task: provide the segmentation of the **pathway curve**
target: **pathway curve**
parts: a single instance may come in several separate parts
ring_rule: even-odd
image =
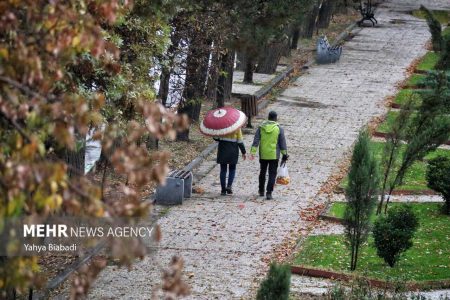
[[[286,187],[278,187],[274,193],[275,201],[266,201],[256,197],[258,163],[247,161],[239,163],[234,197],[219,197],[218,168],[215,168],[198,183],[207,193],[187,201],[182,206],[171,208],[170,212],[159,221],[163,234],[163,239],[155,254],[134,265],[131,271],[109,267],[101,274],[90,294],[90,298],[100,299],[111,298],[135,299],[150,298],[152,287],[160,282],[160,266],[166,266],[173,255],[181,255],[185,261],[185,273],[192,290],[191,299],[235,299],[251,297],[255,278],[259,278],[268,267],[263,261],[292,231],[308,227],[308,222],[299,218],[299,212],[322,201],[316,196],[321,186],[332,173],[344,155],[349,150],[359,131],[372,117],[387,112],[382,100],[396,91],[395,84],[405,78],[405,70],[415,58],[422,56],[426,51],[424,46],[430,37],[425,23],[405,13],[393,11],[392,7],[398,0],[385,1],[377,13],[378,27],[361,29],[354,38],[345,44],[340,62],[332,65],[314,66],[286,90],[268,109],[278,111],[280,124],[285,128],[290,156],[288,164],[292,183]],[[252,135],[246,135],[245,139],[246,147],[250,146]]]

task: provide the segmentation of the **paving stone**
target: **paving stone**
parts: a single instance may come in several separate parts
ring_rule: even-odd
[[[254,94],[263,87],[262,86],[262,85],[243,84],[241,83],[233,83],[232,89],[232,93],[235,94],[250,94],[250,95]]]

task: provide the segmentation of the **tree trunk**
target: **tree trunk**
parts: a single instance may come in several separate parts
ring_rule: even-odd
[[[206,96],[209,101],[216,103],[217,94],[218,86],[219,74],[221,67],[221,57],[220,52],[222,49],[216,40],[213,46],[211,61],[208,71],[207,81]]]
[[[245,71],[246,66],[247,62],[246,56],[244,52],[240,52],[240,51],[236,53],[236,70],[243,71]]]
[[[173,67],[174,61],[179,44],[181,37],[179,31],[175,26],[174,30],[171,36],[171,44],[167,52],[167,60],[168,64],[167,66],[163,66],[162,71],[160,77],[160,85],[159,89],[158,96],[161,100],[164,107],[166,107],[169,90],[170,82],[170,77],[173,72]]]
[[[356,270],[357,266],[357,264],[359,252],[361,237],[358,231],[356,238],[355,252],[353,266],[353,270]]]
[[[291,53],[291,51],[290,46],[291,46],[289,37],[288,36],[288,32],[287,32],[286,36],[282,41],[281,56],[288,57],[290,57]],[[279,64],[279,61],[278,62]]]
[[[200,114],[202,99],[205,95],[206,79],[210,50],[210,42],[205,39],[204,33],[199,30],[193,30],[190,42],[187,59],[185,84],[183,92],[183,103],[178,104],[178,114],[185,114],[189,117],[190,121],[198,122]],[[177,140],[187,141],[189,138],[189,128],[184,132],[179,132],[177,135]]]
[[[67,148],[64,148],[57,151],[57,156],[67,164],[68,168],[67,173],[69,177],[83,176],[85,168],[85,162],[86,146],[85,137],[83,137],[78,134],[76,134],[77,141],[76,142],[77,145],[75,150],[71,150]]]
[[[158,139],[151,135],[148,135],[145,139],[145,143],[147,151],[148,150],[158,150],[159,146],[159,139]]]
[[[195,122],[195,117],[199,117],[200,112],[201,108],[201,101],[197,100],[190,100],[179,106],[177,112],[179,114],[186,114],[188,117],[191,124],[194,120]],[[189,127],[183,131],[179,132],[177,132],[177,135],[176,140],[181,141],[188,141],[189,139]]]
[[[303,28],[302,35],[303,38],[312,38],[315,30],[317,17],[319,12],[319,4],[315,4],[312,11],[308,17],[306,22],[305,23],[305,27]]]
[[[64,152],[64,159],[68,166],[70,166],[68,170],[68,173],[69,177],[79,176],[84,174],[85,156],[85,145],[83,145],[78,151],[74,151],[67,149]]]
[[[221,107],[225,106],[225,101],[229,100],[231,97],[232,84],[233,80],[234,51],[229,50],[224,54],[222,55],[221,60],[220,69],[219,73],[220,73],[218,80],[217,88],[216,107]]]
[[[17,298],[17,294],[15,288],[7,287],[3,287],[3,285],[0,289],[0,295],[1,299],[10,300],[14,300]],[[0,268],[3,268],[8,262],[8,257],[6,256],[0,256]],[[8,280],[6,272],[4,273],[6,276],[7,277],[0,278],[3,282],[7,282]]]
[[[243,83],[251,84],[253,83],[253,79],[254,65],[253,58],[248,56],[246,60],[246,64],[245,68],[244,75]]]
[[[160,77],[160,84],[159,89],[158,96],[161,100],[162,106],[166,107],[167,100],[169,89],[169,85],[170,75],[171,73],[169,68],[163,66],[162,71]]]
[[[355,244],[354,237],[352,237],[351,248],[351,261],[350,270],[353,271],[354,269],[355,253]]]
[[[334,9],[334,0],[324,0],[321,6],[318,14],[317,27],[318,28],[328,28],[328,27],[330,23],[331,19]]]
[[[102,146],[100,156],[99,158],[95,164],[94,168],[99,171],[106,163],[106,165],[110,165],[110,159],[112,155],[118,147],[119,148],[122,144],[122,137],[119,136],[119,137],[114,138],[112,146],[108,150],[103,147]]]
[[[269,44],[264,47],[263,53],[258,61],[256,72],[266,74],[272,74],[276,72],[276,68],[282,55],[284,49],[286,45],[285,40],[280,40],[282,41],[277,41]]]
[[[176,139],[178,141],[189,141],[189,135],[190,131],[189,126],[188,128],[182,131],[177,132]]]
[[[235,56],[235,52],[230,50],[227,58],[225,62],[225,66],[223,70],[225,70],[226,74],[225,80],[224,83],[224,87],[223,92],[224,90],[224,94],[223,96],[225,101],[229,100],[231,99],[232,91],[233,80],[234,70]]]
[[[300,37],[300,29],[301,28],[297,27],[293,29],[291,42],[290,49],[297,49],[298,47],[298,41]]]

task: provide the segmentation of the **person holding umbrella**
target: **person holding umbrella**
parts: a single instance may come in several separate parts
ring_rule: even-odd
[[[239,149],[242,154],[243,159],[246,160],[246,150],[242,138],[242,132],[240,128],[244,125],[247,119],[244,113],[232,107],[223,107],[208,112],[200,126],[200,130],[204,135],[213,136],[214,140],[218,141],[217,162],[220,166],[221,195],[233,194],[232,187],[236,172],[236,166],[238,162],[239,154]],[[227,179],[227,172],[228,174],[228,182]]]
[[[276,178],[279,158],[282,153],[282,164],[286,162],[288,158],[287,151],[286,141],[283,128],[277,123],[277,113],[274,111],[269,111],[268,120],[263,122],[256,131],[251,149],[251,153],[249,159],[253,160],[259,146],[260,175],[259,176],[259,195],[264,197],[264,190],[267,170],[268,170],[269,176],[266,191],[266,199],[269,200],[273,199],[272,194]]]

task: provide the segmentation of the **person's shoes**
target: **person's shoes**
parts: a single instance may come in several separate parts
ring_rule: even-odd
[[[265,193],[264,195],[264,191],[259,191],[259,195],[260,197],[264,197]]]
[[[221,191],[221,195],[224,196],[228,195],[227,194],[227,190],[225,189],[224,189]]]
[[[273,194],[268,192],[266,195],[266,199],[268,200],[272,200],[273,199],[272,195]]]
[[[233,195],[232,187],[227,187],[226,189],[226,193],[231,195],[232,193]]]

